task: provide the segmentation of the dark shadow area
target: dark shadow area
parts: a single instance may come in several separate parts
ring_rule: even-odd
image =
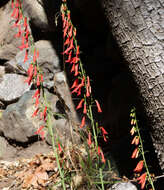
[[[0,9],[2,7],[10,1],[8,0],[1,0],[0,3]]]
[[[9,60],[4,59],[0,59],[0,66],[3,66],[4,64],[5,63]]]
[[[40,136],[36,135],[33,136],[27,139],[29,140],[26,142],[19,142],[15,140],[7,138],[2,134],[0,134],[1,137],[5,138],[10,145],[14,147],[27,148],[34,143],[40,141],[38,140],[42,141],[41,140]]]
[[[103,148],[105,153],[111,154],[117,165],[120,175],[124,175],[132,179],[133,171],[138,161],[131,159],[131,155],[135,147],[131,145],[132,138],[130,135],[131,124],[130,126],[130,112],[133,107],[136,107],[137,111],[137,117],[139,121],[139,126],[141,129],[141,133],[144,140],[144,147],[147,152],[146,156],[149,166],[151,166],[151,172],[159,176],[161,173],[156,155],[153,146],[149,132],[149,123],[144,110],[144,106],[142,104],[142,97],[136,84],[131,72],[128,67],[128,63],[124,59],[115,39],[112,35],[112,33],[108,23],[104,15],[104,11],[98,1],[79,1],[69,0],[69,7],[71,10],[71,18],[77,30],[77,39],[80,46],[81,58],[85,66],[86,72],[90,76],[92,84],[92,93],[99,101],[102,106],[103,114],[95,115],[98,121],[100,119],[100,125],[103,125],[109,133],[109,141],[105,144],[101,137],[99,141]],[[57,26],[55,32],[42,32],[32,26],[35,41],[42,39],[50,40],[54,47],[62,63],[63,40],[62,39],[62,27],[61,18],[60,18]],[[43,1],[47,18],[54,16],[60,10],[60,1]],[[66,67],[67,74],[70,85],[72,84],[72,79],[68,67]],[[48,7],[55,7],[52,14]],[[155,184],[157,186],[162,183],[159,179]]]

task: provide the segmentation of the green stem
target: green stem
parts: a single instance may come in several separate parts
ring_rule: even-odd
[[[104,188],[104,184],[102,172],[102,168],[100,168],[100,176],[101,182],[102,190],[106,190]]]
[[[49,110],[47,101],[46,94],[43,89],[43,96],[45,103],[45,104],[47,107],[47,123],[49,134],[51,138],[52,146],[54,153],[54,154],[56,158],[57,164],[59,171],[61,179],[62,185],[64,190],[66,190],[64,178],[64,174],[63,173],[60,165],[59,158],[57,151],[57,149],[55,143],[53,130],[51,120],[51,114]]]
[[[98,148],[97,136],[96,133],[94,121],[93,117],[92,108],[90,104],[89,107],[89,111],[91,123],[92,128],[95,141],[96,147]]]
[[[54,154],[56,158],[57,164],[59,171],[61,179],[62,185],[64,190],[66,190],[64,179],[64,175],[61,168],[59,160],[59,155],[58,157],[57,149],[55,145],[54,135],[53,132],[51,120],[50,113],[48,113],[47,125],[48,127],[49,133],[51,137],[52,146],[53,148]]]
[[[153,190],[155,190],[154,186],[153,181],[149,172],[149,171],[146,160],[144,152],[142,139],[141,136],[138,125],[138,122],[136,116],[136,112],[135,115],[136,127],[140,142],[141,152],[144,162],[144,163],[148,177],[148,178]]]

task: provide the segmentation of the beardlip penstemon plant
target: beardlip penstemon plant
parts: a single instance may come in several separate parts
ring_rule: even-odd
[[[72,93],[78,95],[76,96],[81,97],[76,109],[83,109],[83,114],[79,128],[86,128],[88,132],[88,137],[87,141],[88,147],[92,147],[97,153],[97,155],[101,157],[102,164],[106,162],[102,149],[98,145],[97,137],[101,132],[106,143],[108,134],[106,130],[101,126],[98,127],[98,123],[94,121],[93,114],[93,108],[96,107],[98,113],[101,113],[102,111],[98,100],[93,99],[91,92],[90,78],[87,76],[80,58],[80,53],[79,46],[76,39],[76,29],[73,25],[70,16],[70,12],[67,6],[66,0],[62,0],[61,13],[63,24],[63,31],[64,47],[63,54],[64,62],[71,65],[71,72],[75,78],[75,79],[71,87]],[[42,72],[40,69],[38,64],[39,52],[35,47],[32,38],[31,34],[28,28],[28,18],[23,15],[22,4],[22,0],[11,0],[11,6],[13,10],[11,16],[14,21],[13,27],[17,28],[18,32],[14,37],[22,39],[22,44],[18,48],[25,51],[24,64],[29,60],[28,55],[30,48],[33,52],[33,59],[29,66],[27,73],[28,77],[25,81],[30,85],[32,82],[36,89],[36,90],[32,98],[35,100],[35,110],[31,116],[34,117],[40,115],[40,120],[42,120],[45,124],[39,127],[35,134],[40,135],[42,139],[44,139],[45,133],[45,128],[48,128],[49,133],[51,137],[52,145],[56,159],[62,183],[63,189],[66,189],[65,182],[65,177],[59,159],[58,151],[61,152],[61,146],[58,140],[55,141],[58,143],[55,143],[51,118],[53,114],[47,101],[43,86],[43,81],[44,81]],[[92,127],[86,126],[86,119],[89,119]],[[104,190],[103,182],[102,169],[100,168],[101,179],[102,183],[102,187]],[[41,104],[40,102],[41,95],[43,97],[43,101]]]
[[[146,182],[148,182],[151,186],[152,190],[155,190],[153,182],[153,180],[149,171],[145,157],[145,153],[144,151],[143,144],[140,132],[138,125],[138,122],[136,116],[136,111],[134,107],[131,111],[130,118],[131,116],[131,122],[132,128],[130,132],[133,137],[131,144],[135,145],[136,147],[133,152],[131,158],[134,159],[138,158],[140,154],[142,158],[143,159],[139,161],[136,167],[133,171],[138,174],[140,174],[140,175],[137,179],[138,183],[141,185],[141,189],[144,189],[145,187]],[[143,172],[141,171],[146,170]]]
[[[102,113],[102,111],[99,103],[98,100],[93,99],[91,91],[90,79],[89,76],[87,76],[80,58],[80,53],[79,46],[76,39],[76,29],[73,24],[71,20],[70,11],[67,6],[67,2],[68,1],[64,0],[61,2],[63,2],[61,6],[61,12],[63,24],[63,38],[64,42],[63,51],[63,56],[64,64],[70,64],[68,65],[72,67],[70,71],[74,77],[74,81],[71,87],[72,93],[79,97],[80,100],[76,108],[77,110],[79,109],[83,109],[83,115],[81,121],[81,123],[79,127],[82,128],[87,125],[86,124],[86,119],[89,119],[91,123],[91,129],[93,133],[93,136],[94,142],[92,142],[92,138],[89,126],[88,129],[88,139],[87,141],[90,148],[92,145],[96,147],[97,154],[102,157],[101,158],[102,162],[105,163],[105,159],[103,153],[101,149],[98,145],[97,137],[100,132],[102,133],[105,142],[107,142],[107,136],[108,134],[106,130],[101,126],[97,127],[99,123],[95,123],[93,116],[93,108],[97,106],[97,111],[98,113]]]
[[[15,27],[18,28],[18,33],[13,37],[17,38],[21,38],[22,42],[21,46],[17,47],[21,50],[25,50],[24,64],[28,59],[28,55],[29,49],[30,47],[32,49],[33,53],[33,60],[30,64],[27,72],[28,78],[24,81],[26,82],[30,85],[32,81],[36,88],[36,90],[32,98],[35,100],[35,110],[32,115],[32,117],[38,116],[40,113],[40,120],[43,120],[43,123],[45,123],[45,125],[40,126],[38,130],[34,133],[36,134],[41,136],[41,137],[43,141],[45,137],[45,133],[44,128],[47,127],[51,138],[53,150],[55,155],[61,179],[61,182],[64,190],[66,189],[64,179],[64,175],[60,165],[58,150],[61,151],[61,147],[59,142],[57,142],[58,146],[59,147],[56,147],[52,126],[51,120],[52,114],[50,109],[46,98],[46,94],[44,93],[43,82],[43,75],[40,69],[37,61],[39,57],[39,51],[35,48],[34,43],[32,39],[31,33],[29,32],[28,25],[28,18],[23,15],[22,5],[22,1],[20,0],[11,0],[11,7],[13,11],[11,15],[14,21],[14,25],[11,27]],[[40,99],[42,94],[43,98],[43,102],[41,106],[40,104]],[[29,40],[31,45],[29,48],[29,42]]]

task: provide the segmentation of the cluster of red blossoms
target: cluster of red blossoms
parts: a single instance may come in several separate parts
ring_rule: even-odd
[[[130,132],[132,136],[134,136],[132,141],[131,144],[134,144],[136,147],[133,152],[131,158],[133,159],[138,158],[140,151],[139,147],[140,143],[140,139],[139,136],[136,135],[137,130],[136,129],[136,123],[135,112],[133,109],[130,115],[131,117],[131,122],[132,128]],[[141,184],[141,189],[144,189],[146,181],[147,174],[146,172],[144,173],[139,177],[138,176],[137,181],[140,181],[137,183]],[[133,171],[137,173],[141,173],[144,166],[144,161],[142,160],[140,160],[137,165],[135,169]]]
[[[21,46],[17,47],[21,50],[25,50],[24,64],[28,59],[29,45],[29,36],[31,35],[28,28],[27,17],[24,17],[23,13],[22,12],[22,8],[21,1],[19,0],[12,0],[11,2],[11,6],[13,10],[11,16],[14,20],[14,23],[12,27],[18,28],[18,33],[13,37],[17,38],[21,38],[22,40]],[[33,54],[33,60],[29,66],[28,71],[27,70],[28,78],[24,81],[26,82],[30,85],[32,81],[36,84],[36,91],[33,97],[34,100],[35,98],[35,108],[36,108],[32,116],[33,117],[37,115],[39,110],[39,101],[41,88],[43,81],[43,75],[40,73],[39,68],[37,62],[38,56],[39,58],[39,54],[38,50],[35,49],[37,48],[32,48],[34,49]],[[42,119],[46,120],[46,117],[47,107],[45,107],[43,112],[40,112],[40,119]],[[43,126],[42,126],[37,130],[36,134],[42,135],[41,136],[43,140],[44,136]]]
[[[83,111],[83,115],[81,121],[80,128],[83,128],[86,124],[86,120],[87,116],[90,116],[89,106],[91,102],[95,102],[93,103],[97,108],[97,112],[100,113],[102,112],[100,105],[98,101],[91,98],[91,89],[90,80],[89,76],[86,76],[81,60],[79,56],[80,55],[79,46],[77,43],[76,38],[76,29],[73,25],[71,21],[70,15],[70,11],[68,9],[66,2],[66,0],[63,0],[63,3],[61,7],[61,13],[63,25],[63,29],[64,49],[63,54],[65,59],[65,63],[69,63],[70,68],[71,66],[70,72],[73,74],[74,78],[75,78],[71,87],[72,93],[76,95],[80,98],[81,95],[82,97],[77,106],[76,109],[82,109]],[[107,141],[106,135],[108,134],[106,130],[102,127],[99,127],[103,135],[104,141]],[[88,138],[87,142],[90,147],[92,143],[91,133],[89,130],[88,134]],[[102,162],[105,162],[104,156],[102,150],[101,152],[100,147],[98,147],[98,153],[102,158]]]

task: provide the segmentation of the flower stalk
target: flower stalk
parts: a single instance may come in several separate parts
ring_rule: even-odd
[[[98,151],[98,139],[97,141],[98,132],[101,132],[101,129],[97,130],[95,129],[97,128],[94,117],[93,116],[93,109],[96,105],[98,114],[102,113],[102,110],[98,101],[93,99],[91,92],[90,78],[86,74],[84,67],[80,58],[80,49],[76,39],[76,29],[73,24],[71,20],[70,10],[68,9],[66,0],[63,0],[63,2],[61,6],[61,13],[63,24],[63,41],[64,39],[63,48],[63,55],[64,65],[69,64],[70,64],[71,68],[71,71],[70,71],[75,79],[72,85],[71,89],[73,94],[77,96],[82,96],[81,99],[76,107],[77,110],[82,110],[83,114],[80,126],[80,128],[86,127],[86,120],[89,119],[91,127],[88,127],[89,131],[88,138],[88,142],[89,148],[92,141],[92,139],[91,134],[93,134],[93,141],[97,151]],[[105,141],[107,141],[106,137],[107,133],[106,131],[105,135],[103,132],[103,137]],[[102,162],[104,162],[104,155],[100,154],[102,158]]]
[[[139,161],[139,162],[134,170],[134,172],[140,173],[141,172],[144,167],[146,171],[145,173],[144,173],[139,177],[137,179],[141,185],[141,189],[144,189],[146,181],[147,178],[148,180],[148,181],[152,188],[152,190],[155,190],[154,183],[153,185],[153,180],[149,171],[149,169],[146,161],[145,154],[143,146],[143,142],[141,136],[136,115],[136,111],[135,108],[133,108],[130,115],[131,117],[131,122],[132,128],[130,132],[132,136],[134,135],[136,136],[133,139],[132,144],[135,144],[137,147],[134,151],[131,157],[132,158],[137,158],[139,153],[141,154],[143,160]],[[136,133],[138,135],[135,135]]]

